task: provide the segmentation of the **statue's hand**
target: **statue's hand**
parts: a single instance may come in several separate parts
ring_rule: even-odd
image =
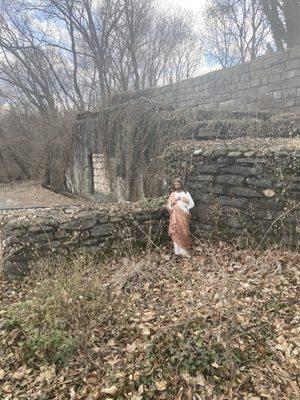
[[[188,206],[189,202],[189,199],[187,197],[183,197],[182,201],[186,203]]]

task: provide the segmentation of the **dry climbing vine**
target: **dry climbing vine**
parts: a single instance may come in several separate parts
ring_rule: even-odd
[[[197,124],[192,110],[175,110],[170,106],[164,103],[145,98],[135,100],[111,106],[101,111],[97,120],[96,135],[100,140],[107,164],[114,158],[119,160],[124,179],[128,185],[128,199],[133,200],[139,200],[141,187],[145,197],[160,194],[157,188],[157,182],[162,183],[163,178],[161,164],[159,156],[170,142],[179,138],[186,138],[192,136]],[[114,183],[116,172],[108,166],[107,170],[111,172],[110,181]]]
[[[130,96],[113,101],[108,107],[95,114],[93,120],[93,126],[89,128],[93,131],[95,136],[93,140],[104,154],[112,192],[114,192],[114,186],[119,176],[124,184],[125,199],[133,201],[146,197],[158,196],[164,194],[163,185],[166,177],[170,180],[176,176],[180,176],[187,179],[192,169],[190,153],[183,151],[174,152],[174,147],[170,145],[179,140],[184,141],[188,139],[203,139],[206,135],[214,134],[218,139],[249,138],[291,137],[296,133],[292,120],[285,118],[275,118],[268,114],[254,113],[219,112],[210,110],[199,110],[191,108],[175,110],[170,104],[144,97]]]

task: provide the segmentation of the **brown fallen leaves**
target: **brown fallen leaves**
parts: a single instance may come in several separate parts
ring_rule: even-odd
[[[299,355],[300,350],[299,273],[300,257],[297,253],[273,249],[254,254],[251,250],[238,250],[231,246],[223,244],[198,243],[193,257],[188,260],[174,261],[157,252],[108,261],[100,264],[92,260],[78,259],[76,268],[69,264],[60,269],[33,277],[25,282],[1,282],[2,311],[0,317],[0,399],[71,399],[134,399],[206,400],[237,399],[282,399],[295,400],[299,398]],[[57,344],[64,358],[55,358],[51,352]],[[66,349],[71,337],[72,347]],[[10,320],[13,311],[14,321]]]

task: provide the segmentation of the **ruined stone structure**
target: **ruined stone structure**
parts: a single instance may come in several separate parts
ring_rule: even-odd
[[[271,110],[295,112],[300,112],[300,47],[295,47],[283,52],[260,57],[244,64],[234,66],[223,70],[219,70],[167,86],[155,89],[152,93],[153,96],[167,101],[176,107],[195,107],[216,109],[239,110],[252,110],[256,111],[265,110]]]
[[[289,247],[293,246],[300,248],[300,142],[297,149],[270,149],[265,152],[243,148],[233,148],[227,147],[206,151],[196,150],[193,158],[194,170],[190,177],[190,190],[194,197],[196,205],[194,212],[195,226],[203,233],[219,235],[226,237],[238,236],[256,243],[262,239],[265,243],[280,243]]]
[[[215,119],[215,128],[206,123],[206,116],[195,117],[194,130],[190,132],[190,137],[197,140],[220,138],[227,139],[226,135],[220,135],[221,129],[217,127],[224,124],[224,119],[253,120],[253,131],[257,129],[257,119],[261,121],[271,120],[273,115],[284,112],[297,115],[300,108],[300,46],[283,52],[257,58],[250,62],[223,70],[216,71],[171,85],[132,95],[136,99],[143,99],[148,98],[157,101],[166,101],[166,108],[175,109],[188,108],[193,115],[199,110],[212,110],[216,115],[207,119]],[[117,143],[110,155],[106,158],[100,133],[115,126],[118,131],[123,128],[119,121],[115,124],[110,122],[99,130],[100,123],[99,119],[106,118],[109,113],[104,110],[103,113],[86,113],[78,115],[74,128],[74,144],[73,193],[85,197],[92,197],[101,201],[117,201],[132,200],[128,188],[128,181],[124,165],[124,160],[128,155],[121,154],[123,144]],[[143,189],[145,178],[142,174],[135,177],[140,183],[135,200],[146,196]],[[222,110],[236,110],[230,116],[216,114]],[[300,112],[297,117],[291,117],[292,122],[300,127]],[[129,121],[124,119],[124,126],[130,125]],[[136,167],[136,175],[140,174],[140,168]],[[169,132],[175,127],[170,123]],[[240,136],[247,136],[246,129]],[[268,135],[274,135],[271,128]],[[111,133],[117,137],[119,132]]]
[[[165,220],[160,211],[152,210],[125,211],[113,209],[108,210],[90,209],[84,209],[75,206],[58,208],[10,214],[0,217],[0,238],[3,261],[3,270],[6,275],[22,275],[28,272],[28,268],[38,261],[50,256],[65,256],[75,254],[76,252],[101,254],[105,253],[113,253],[115,249],[118,255],[123,249],[129,253],[151,242],[159,243],[165,235]]]
[[[78,114],[74,129],[74,184],[73,189],[75,194],[87,198],[91,198],[101,201],[117,202],[141,200],[145,197],[144,187],[154,176],[149,176],[149,172],[140,168],[138,164],[134,165],[133,171],[137,188],[136,199],[131,198],[128,188],[130,183],[130,172],[126,167],[127,159],[133,156],[127,149],[121,148],[129,145],[136,139],[127,138],[127,132],[123,133],[126,137],[125,144],[116,143],[114,150],[107,155],[101,145],[101,135],[104,129],[99,129],[101,114],[95,113]],[[177,122],[177,110],[172,110],[169,115],[165,130],[161,135],[171,135],[176,128],[176,124],[180,124],[180,130],[178,139],[200,141],[217,139],[223,141],[237,137],[266,137],[294,137],[300,129],[300,119],[292,115],[279,117],[269,112],[261,112],[257,113],[249,112],[207,111],[197,110],[190,117],[187,109],[187,117]],[[153,186],[156,186],[156,191],[152,192],[151,196],[160,196],[163,192],[163,183],[165,179],[161,170],[155,177]],[[129,104],[137,105],[141,101],[149,102],[149,99],[141,98]],[[122,120],[125,126],[133,124],[130,120]],[[158,131],[158,127],[154,126],[149,128]],[[160,113],[152,119],[160,119]],[[130,106],[126,114],[130,114]],[[143,148],[138,151],[143,153]],[[121,129],[118,125],[115,129]]]
[[[300,146],[298,140],[281,139],[270,142],[270,148],[259,144],[254,146],[249,145],[243,147],[225,143],[219,143],[208,148],[194,141],[186,151],[180,146],[174,149],[174,157],[180,165],[180,153],[183,160],[188,159],[192,168],[188,178],[188,185],[195,201],[193,212],[193,231],[196,236],[222,237],[227,240],[238,237],[246,244],[265,245],[269,243],[279,243],[287,247],[300,248]],[[74,206],[23,214],[7,215],[2,217],[2,238],[4,262],[4,271],[8,274],[25,273],[30,264],[49,255],[63,255],[83,251],[103,253],[110,252],[115,248],[138,246],[149,241],[149,237],[159,244],[166,236],[166,216],[159,207],[148,206],[144,208],[134,204],[131,211],[122,211],[122,207],[109,205],[105,206],[101,209],[83,209]]]

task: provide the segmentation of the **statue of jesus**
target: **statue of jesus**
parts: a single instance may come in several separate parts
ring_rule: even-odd
[[[169,200],[168,198],[167,208],[170,215],[169,226],[168,232],[173,242],[174,248],[174,254],[179,255],[188,256],[191,245],[191,241],[190,224],[191,216],[190,209],[194,207],[194,202],[189,192],[184,189],[181,179],[175,179],[173,183],[174,189],[170,195]]]

